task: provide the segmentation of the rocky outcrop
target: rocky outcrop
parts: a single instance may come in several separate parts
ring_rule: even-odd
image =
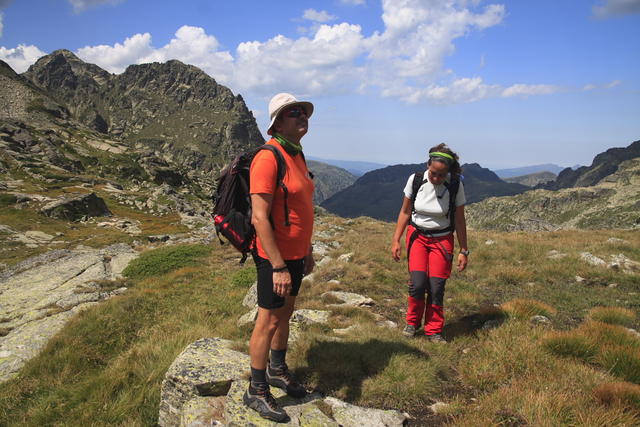
[[[64,119],[68,117],[69,113],[66,108],[54,100],[44,91],[23,77],[15,73],[8,64],[0,60],[0,119],[8,119],[28,121],[30,122],[57,119]]]
[[[157,152],[158,157],[173,161],[195,170],[210,171],[233,159],[237,153],[259,145],[263,140],[254,118],[240,95],[234,96],[232,92],[196,67],[172,60],[162,64],[158,63],[131,65],[121,74],[113,75],[95,65],[85,63],[68,50],[58,50],[41,58],[22,75],[40,88],[70,106],[75,119],[97,131]]]
[[[353,184],[357,178],[349,172],[344,169],[314,160],[307,160],[307,166],[314,176],[315,191],[314,192],[314,204],[319,204],[328,198],[345,188]]]
[[[131,260],[137,257],[137,253],[126,244],[118,244],[99,250],[88,248],[79,248],[75,250],[55,250],[24,261],[0,273],[0,328],[7,333],[0,338],[0,382],[8,379],[15,375],[28,359],[34,357],[53,335],[57,333],[71,317],[101,300],[107,299],[124,291],[122,287],[105,287],[105,284],[120,277],[121,273]]]
[[[492,198],[468,206],[465,212],[468,225],[476,229],[493,229],[505,231],[553,231],[560,228],[567,229],[577,228],[582,229],[624,228],[629,229],[640,227],[640,156],[619,164],[616,172],[604,178],[596,186],[561,189],[557,191],[541,190],[533,190],[516,196]]]
[[[72,221],[77,221],[83,218],[102,216],[111,216],[112,214],[106,205],[103,199],[92,193],[86,194],[82,194],[64,197],[63,199],[54,201],[45,205],[40,212],[46,216]]]
[[[173,362],[166,374],[162,386],[158,424],[163,427],[180,426],[228,425],[275,426],[279,424],[261,418],[258,413],[244,405],[242,398],[247,386],[249,358],[246,354],[231,349],[232,342],[216,338],[203,338],[189,345]],[[320,393],[314,392],[301,399],[296,399],[286,396],[280,389],[272,388],[272,392],[279,403],[286,411],[291,419],[286,425],[299,426],[354,426],[358,425],[375,426],[404,426],[409,416],[398,411],[358,407],[331,397],[324,398]],[[331,414],[328,414],[320,408],[330,408]]]
[[[597,155],[590,166],[584,166],[577,169],[567,168],[561,171],[556,180],[540,187],[545,189],[558,190],[563,188],[580,187],[588,187],[596,185],[604,178],[615,173],[618,169],[621,163],[627,160],[640,157],[640,139],[623,148],[612,148],[604,152]]]

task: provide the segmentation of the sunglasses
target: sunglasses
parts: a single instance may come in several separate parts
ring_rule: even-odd
[[[303,113],[306,117],[307,115],[306,111],[303,108],[299,107],[294,107],[285,111],[284,113],[287,117],[292,118],[296,118],[302,115]]]

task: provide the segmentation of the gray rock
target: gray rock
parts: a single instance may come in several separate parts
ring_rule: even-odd
[[[217,338],[203,338],[191,344],[177,357],[169,368],[162,383],[161,390],[161,398],[158,425],[163,426],[175,426],[180,424],[185,403],[199,396],[225,396],[230,390],[234,380],[240,380],[249,368],[249,357],[245,354],[229,349],[231,342]]]
[[[535,315],[530,318],[530,321],[533,323],[543,325],[551,325],[551,321],[545,316],[541,315]]]
[[[254,308],[249,312],[245,314],[239,318],[237,323],[238,327],[240,327],[254,323],[256,321],[258,313],[258,307],[254,305]]]
[[[640,263],[632,260],[627,257],[623,254],[616,255],[611,255],[612,261],[607,264],[608,267],[613,269],[620,270],[628,274],[632,274],[640,272]]]
[[[485,245],[494,245],[496,242],[492,240],[486,240],[485,243]]]
[[[308,282],[313,282],[315,278],[314,272],[304,276],[302,280],[303,282],[307,281]]]
[[[326,292],[321,295],[323,297],[332,297],[337,299],[343,303],[339,304],[333,304],[336,305],[346,306],[361,307],[369,307],[375,305],[375,301],[368,297],[354,293],[349,292],[333,291],[329,291],[331,292]]]
[[[257,297],[257,280],[251,287],[248,291],[243,300],[242,305],[246,307],[254,307],[258,304]]]
[[[575,275],[577,276],[575,276],[575,280],[577,283],[581,283],[586,282],[586,279],[580,276]]]
[[[345,328],[340,328],[331,330],[334,331],[332,332],[338,335],[346,335],[350,333],[355,331],[358,328],[357,325],[352,325]]]
[[[152,243],[159,242],[165,242],[169,240],[170,238],[170,236],[166,234],[162,234],[160,235],[151,235],[146,238]]]
[[[448,411],[451,407],[451,405],[443,402],[437,402],[429,406],[429,409],[435,414],[440,414],[447,413]]]
[[[628,333],[629,332],[637,338],[639,338],[640,340],[640,332],[639,332],[636,330],[631,328],[627,328]]]
[[[299,323],[305,325],[316,323],[324,324],[328,322],[328,320],[330,313],[329,311],[318,310],[302,309],[298,309],[292,314],[291,321]]]
[[[608,238],[606,242],[608,243],[617,244],[627,244],[630,242],[619,238],[612,237]]]
[[[605,266],[606,262],[600,258],[595,256],[588,252],[581,252],[580,255],[581,259],[591,265],[596,266]]]
[[[316,267],[321,267],[327,264],[331,263],[332,259],[331,257],[327,256],[325,256],[316,263]]]
[[[366,426],[370,427],[379,426],[381,427],[404,426],[408,419],[407,415],[395,410],[382,410],[355,406],[332,397],[324,398],[324,402],[332,407],[333,418],[342,426]]]
[[[561,259],[567,256],[567,254],[565,253],[560,252],[556,250],[551,250],[547,252],[547,258],[550,259]]]
[[[202,397],[198,396],[186,402],[183,406],[180,422],[180,427],[204,427],[208,426],[225,425],[224,421],[224,411],[226,403],[226,396],[207,397]]]
[[[339,256],[337,260],[340,262],[349,262],[352,260],[354,253],[352,252],[344,254],[343,254]]]
[[[133,249],[123,243],[99,250],[88,248],[81,248],[73,251],[67,250],[51,251],[39,256],[30,258],[0,273],[0,293],[2,297],[0,308],[0,316],[3,320],[3,327],[11,329],[8,335],[0,338],[0,351],[10,351],[12,356],[0,360],[0,381],[13,377],[26,361],[35,356],[51,337],[55,335],[74,314],[103,300],[123,292],[125,288],[118,289],[110,292],[103,292],[97,287],[90,285],[94,282],[117,279],[128,263],[138,255]]]
[[[483,324],[481,329],[486,330],[488,330],[496,328],[500,325],[500,321],[493,319],[487,321]]]
[[[104,200],[99,197],[94,193],[82,194],[63,198],[47,204],[41,209],[41,213],[46,216],[73,221],[78,221],[84,217],[107,216],[111,216],[112,214],[105,204]]]

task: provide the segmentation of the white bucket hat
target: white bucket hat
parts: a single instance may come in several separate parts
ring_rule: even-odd
[[[312,103],[304,101],[299,101],[292,95],[288,93],[279,93],[272,98],[269,103],[269,109],[270,123],[267,132],[268,136],[272,134],[272,127],[280,112],[285,108],[292,105],[301,105],[304,109],[308,117],[311,117],[314,107]]]

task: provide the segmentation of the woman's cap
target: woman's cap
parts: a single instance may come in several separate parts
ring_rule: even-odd
[[[268,136],[272,134],[272,127],[280,112],[286,107],[294,105],[300,105],[305,110],[307,117],[311,117],[314,107],[311,102],[303,101],[299,101],[292,95],[288,93],[279,93],[272,98],[269,103],[269,109],[270,123],[267,132]]]

